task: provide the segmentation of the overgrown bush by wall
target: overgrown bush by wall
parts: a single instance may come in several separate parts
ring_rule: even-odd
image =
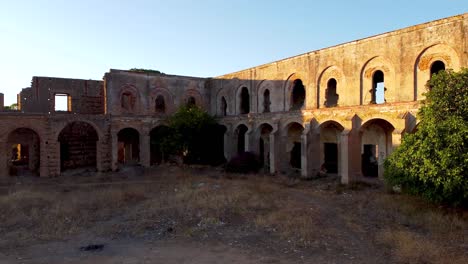
[[[427,86],[426,99],[418,114],[420,122],[415,133],[405,135],[402,140],[402,144],[385,160],[385,180],[392,185],[400,185],[405,192],[420,195],[432,201],[464,207],[468,206],[468,69],[463,69],[459,72],[442,71],[432,77]]]

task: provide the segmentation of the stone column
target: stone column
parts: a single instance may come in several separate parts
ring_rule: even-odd
[[[40,161],[39,176],[42,177],[51,177],[48,166],[49,162],[48,147],[48,142],[44,140],[41,140],[40,143],[40,158],[39,156]]]
[[[147,168],[150,167],[150,134],[145,131],[141,134],[140,139],[140,163],[143,167]]]
[[[4,178],[8,177],[9,173],[7,163],[8,165],[9,155],[7,152],[8,147],[7,146],[6,142],[0,140],[0,178]]]
[[[98,141],[96,141],[96,170],[99,172],[103,171],[102,162],[102,158],[103,154],[102,152],[105,147],[102,143],[103,140],[100,137]]]
[[[344,130],[341,134],[341,151],[340,155],[341,169],[341,182],[344,184],[348,184],[356,181],[360,177],[362,176],[361,165],[361,139],[358,131],[353,129],[354,130]]]
[[[320,156],[321,152],[320,131],[318,127],[313,128],[308,128],[309,132],[307,134],[307,143],[305,151],[307,156],[307,174],[305,175],[307,178],[316,177],[320,171],[321,163]]]
[[[229,161],[234,155],[234,147],[232,141],[233,134],[231,131],[227,130],[226,131],[224,134],[224,156],[227,161]]]
[[[111,150],[110,148],[111,154],[111,167],[112,171],[117,171],[118,169],[118,138],[117,131],[111,130]]]
[[[341,150],[339,159],[340,167],[341,183],[344,184],[348,184],[350,183],[352,179],[350,174],[352,173],[350,169],[349,158],[349,152],[350,154],[349,145],[349,130],[344,130],[341,134],[340,144]]]
[[[279,151],[279,143],[277,139],[278,137],[278,129],[276,128],[271,132],[269,136],[269,140],[270,164],[270,173],[273,174],[277,172],[279,164],[278,163],[279,159],[278,155],[279,155],[278,149]]]

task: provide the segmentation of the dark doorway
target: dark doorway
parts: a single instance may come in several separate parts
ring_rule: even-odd
[[[442,61],[438,60],[433,63],[432,64],[430,70],[430,74],[432,78],[432,75],[436,74],[441,71],[444,71],[445,69],[445,65]]]
[[[190,108],[192,107],[195,107],[196,105],[196,99],[192,96],[191,96],[187,99],[186,106]]]
[[[324,164],[326,169],[328,173],[338,173],[338,144],[334,143],[324,143]]]
[[[305,87],[304,86],[301,79],[297,79],[293,82],[293,86],[291,98],[291,106],[290,110],[299,110],[304,106],[306,95]]]
[[[240,99],[240,113],[243,114],[248,114],[250,111],[250,97],[248,89],[245,87],[244,86],[241,90]]]
[[[364,176],[369,177],[378,177],[378,164],[377,149],[377,145],[368,144],[363,145],[362,164],[362,172]]]
[[[244,153],[245,151],[245,147],[246,133],[248,130],[247,126],[243,125],[240,125],[237,129],[237,149],[238,154]]]
[[[93,126],[85,122],[72,122],[65,127],[60,133],[58,139],[60,143],[60,158],[61,170],[64,171],[70,169],[89,167],[96,167],[97,161],[97,148],[96,143],[98,140],[98,135]]]
[[[8,136],[7,144],[8,148],[7,157],[9,173],[10,176],[20,176],[33,175],[38,176],[40,167],[40,140],[38,134],[34,131],[28,128],[18,128],[11,132]]]
[[[301,169],[301,143],[299,142],[294,142],[293,148],[292,149],[290,153],[290,164],[292,168]]]
[[[119,163],[127,165],[134,165],[138,164],[139,158],[139,135],[138,131],[132,128],[126,128],[119,131],[118,136],[118,159]]]

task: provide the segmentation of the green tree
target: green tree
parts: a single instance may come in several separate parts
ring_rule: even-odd
[[[392,185],[401,185],[402,189],[409,193],[420,195],[432,201],[464,206],[468,205],[468,69],[463,69],[459,72],[442,71],[432,77],[426,86],[430,88],[426,94],[426,99],[418,113],[420,122],[415,133],[405,135],[400,146],[385,162],[385,180]]]
[[[4,106],[4,109],[7,110],[18,110],[18,106],[17,103],[14,103],[9,106]]]

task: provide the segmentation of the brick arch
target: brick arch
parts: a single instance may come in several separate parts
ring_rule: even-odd
[[[243,83],[239,85],[238,85],[236,89],[235,104],[235,112],[238,116],[241,112],[241,96],[242,88],[246,87],[249,93],[249,104],[250,112],[252,112],[252,90],[250,86],[244,83]]]
[[[274,103],[275,102],[280,102],[282,98],[280,97],[282,97],[281,93],[278,93],[277,89],[276,89],[274,81],[264,80],[262,80],[257,86],[257,112],[259,113],[263,113],[264,111],[264,92],[268,89],[270,93],[270,112],[277,112],[282,110],[282,106]]]
[[[5,148],[4,156],[0,157],[2,164],[0,168],[5,168],[5,172],[2,169],[1,173],[6,173],[2,176],[10,175],[15,176],[21,175],[22,171],[26,168],[26,170],[41,177],[44,169],[41,165],[41,152],[45,152],[42,137],[38,130],[29,126],[22,126],[18,125],[13,128],[8,130],[5,134],[5,138],[0,147]],[[12,158],[13,145],[16,145],[17,155],[14,161]],[[26,147],[27,151],[21,155],[18,155],[21,151],[25,150]],[[22,158],[26,156],[26,160]]]
[[[296,123],[300,124],[305,130],[305,126],[301,118],[293,117],[295,118],[290,118],[285,120],[281,126],[281,131],[283,131],[287,130],[290,126],[291,124]]]
[[[206,110],[206,107],[205,102],[201,94],[198,90],[194,89],[187,89],[184,93],[182,100],[182,105],[186,105],[190,97],[193,97],[195,100],[196,105],[201,108]]]
[[[347,89],[346,84],[346,79],[344,73],[340,67],[334,66],[327,66],[321,73],[318,79],[317,88],[318,92],[317,93],[317,108],[321,108],[325,107],[326,93],[327,85],[329,80],[334,79],[337,81],[337,88],[336,93],[339,95],[341,91],[345,91]],[[338,99],[338,105],[340,102]]]
[[[138,113],[140,110],[140,106],[141,104],[140,99],[140,95],[138,90],[134,85],[130,84],[125,84],[120,90],[118,100],[118,105],[121,113]],[[128,105],[128,109],[124,108],[122,104],[123,104],[122,100],[124,100],[123,97],[125,93],[128,93],[132,95],[134,99],[132,99],[128,102],[123,103]]]
[[[427,82],[430,78],[430,69],[432,64],[436,61],[442,61],[445,65],[446,69],[452,69],[456,71],[460,69],[460,58],[457,52],[450,46],[442,43],[438,43],[425,48],[418,55],[415,61],[414,70],[414,96],[413,100],[419,100],[424,99],[423,93],[426,91],[425,86]]]
[[[305,98],[303,108],[307,108],[307,99],[308,97],[307,88],[305,84],[305,79],[304,79],[302,74],[298,73],[293,73],[288,76],[283,86],[284,95],[283,106],[284,104],[283,110],[285,111],[289,111],[292,105],[292,94],[294,86],[294,81],[299,79],[301,80],[303,85],[304,85],[305,93],[306,91]]]
[[[229,95],[229,90],[225,88],[222,88],[217,91],[215,106],[216,108],[216,112],[215,110],[216,115],[221,116],[222,116],[221,105],[221,101],[223,97],[225,98],[227,106],[226,112],[226,116],[233,114],[234,111],[232,111],[232,100]]]
[[[169,89],[165,88],[154,88],[150,93],[150,101],[149,106],[150,108],[148,112],[151,113],[155,113],[155,106],[156,108],[155,102],[156,98],[160,95],[163,96],[165,104],[166,109],[165,114],[169,114],[175,112],[176,108],[175,110],[174,96],[170,91]]]
[[[44,134],[45,132],[41,129],[37,127],[28,125],[15,125],[17,126],[10,127],[3,136],[3,140],[0,140],[0,141],[7,142],[10,134],[16,130],[19,129],[23,128],[28,129],[36,133],[38,136],[41,142],[44,137],[42,134]],[[42,130],[42,133],[41,132]]]
[[[71,120],[68,121],[61,124],[55,132],[54,134],[54,138],[58,140],[60,134],[63,130],[65,128],[69,125],[75,122],[79,122],[86,123],[91,126],[93,127],[96,132],[98,137],[98,141],[100,141],[103,137],[104,139],[104,134],[100,128],[94,122],[80,118],[79,119]]]
[[[388,59],[384,57],[380,56],[375,56],[370,59],[366,62],[362,68],[361,73],[360,80],[360,104],[363,105],[369,104],[371,100],[371,92],[372,88],[373,74],[379,70],[383,72],[386,91],[385,92],[385,99],[387,103],[398,101],[397,86],[395,73],[395,69],[393,63]]]

